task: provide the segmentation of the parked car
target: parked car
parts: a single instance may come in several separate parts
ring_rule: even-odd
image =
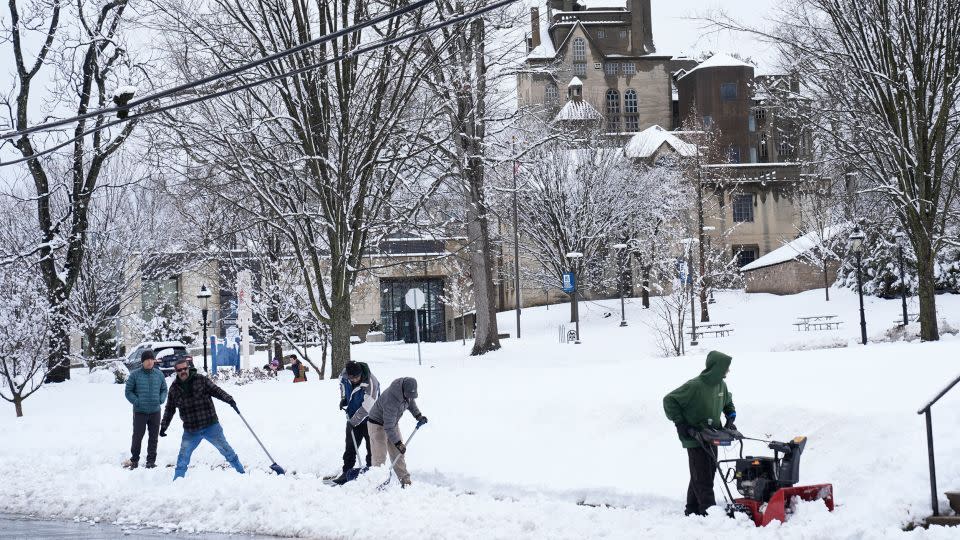
[[[174,372],[174,365],[184,359],[188,361],[191,367],[193,366],[193,358],[189,353],[186,345],[180,342],[144,342],[137,345],[125,358],[124,363],[130,371],[141,367],[140,357],[144,350],[153,350],[157,361],[156,365],[166,377]]]

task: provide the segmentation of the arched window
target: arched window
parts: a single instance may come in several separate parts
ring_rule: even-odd
[[[559,95],[558,88],[556,84],[551,82],[548,82],[545,87],[545,102],[548,104],[555,104],[559,102]]]
[[[634,132],[639,131],[638,103],[637,92],[633,89],[627,89],[624,93],[625,128],[627,132]]]
[[[615,90],[609,89],[606,94],[606,107],[608,127],[608,132],[620,132],[620,100],[619,93]]]
[[[572,43],[573,59],[575,61],[586,61],[586,44],[584,38],[575,38]]]

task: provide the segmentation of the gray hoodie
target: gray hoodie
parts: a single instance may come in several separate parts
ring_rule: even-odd
[[[413,416],[419,419],[421,413],[415,401],[417,397],[417,380],[408,376],[393,381],[375,402],[368,416],[368,420],[376,424],[382,425],[391,443],[396,443],[403,440],[398,428],[398,423],[404,411],[408,409]]]

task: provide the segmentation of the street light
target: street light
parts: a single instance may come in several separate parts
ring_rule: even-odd
[[[701,229],[707,234],[704,235],[706,240],[706,249],[708,260],[712,259],[711,250],[711,237],[709,233],[717,229],[713,226],[705,226]],[[711,275],[710,285],[709,292],[709,298],[708,303],[711,304],[715,303],[713,292],[714,288],[712,281],[712,271],[710,271]]]
[[[857,225],[849,237],[850,246],[856,257],[857,265],[857,279],[860,309],[860,320],[862,344],[867,345],[867,337],[865,317],[861,271],[862,263],[862,252],[865,235]]]
[[[624,269],[620,266],[620,262],[622,251],[628,247],[628,245],[624,243],[619,243],[612,246],[618,253],[618,274],[617,283],[620,294],[621,306],[621,318],[620,327],[624,327],[628,326],[625,316],[625,305],[624,294],[623,277]]]
[[[578,305],[578,293],[579,285],[576,278],[575,267],[575,260],[583,258],[583,253],[577,252],[570,252],[566,254],[566,258],[570,260],[571,270],[573,285],[573,298],[574,314],[576,335],[575,344],[580,344],[579,312]]]
[[[202,284],[197,296],[198,300],[202,300],[201,310],[203,323],[203,366],[204,372],[208,372],[207,357],[207,339],[208,301],[212,294],[206,286],[205,284]]]
[[[903,245],[909,238],[903,230],[898,230],[895,235],[898,248],[898,256],[900,272],[902,308],[903,320],[903,326],[906,327],[908,323],[907,298],[907,286],[905,276],[905,269],[903,251]]]
[[[680,241],[688,248],[688,278],[690,282],[691,321],[691,339],[690,346],[698,346],[696,324],[695,301],[696,296],[695,291],[694,269],[693,262],[693,244],[698,241],[694,238],[687,238]]]

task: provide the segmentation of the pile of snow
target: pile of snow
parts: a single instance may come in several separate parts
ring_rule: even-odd
[[[820,290],[787,297],[720,292],[711,319],[736,325],[731,337],[704,340],[683,358],[661,358],[653,336],[657,307],[645,310],[633,299],[627,305],[628,328],[618,327],[619,301],[581,302],[581,345],[559,344],[558,331],[570,323],[568,304],[523,310],[523,340],[504,339],[502,350],[477,358],[461,342],[422,344],[423,366],[418,365],[416,344],[367,343],[353,347],[353,358],[366,362],[385,385],[399,376],[415,376],[420,383],[420,407],[430,421],[411,443],[407,460],[415,484],[409,489],[375,489],[387,473],[380,469],[343,488],[328,488],[319,478],[340,469],[344,426],[336,381],[315,379],[293,385],[287,372],[277,380],[225,387],[279,464],[289,471],[284,477],[270,473],[265,455],[230,407],[217,403],[225,434],[250,472],[244,476],[220,467],[223,458],[206,442],[196,450],[188,477],[171,484],[181,428],[176,420],[159,446],[158,469],[127,471],[119,468],[129,446],[131,410],[119,386],[85,384],[86,374],[75,372],[73,381],[47,387],[24,402],[24,418],[16,419],[11,408],[1,412],[0,511],[71,519],[77,517],[190,531],[238,532],[324,538],[529,538],[534,539],[737,538],[756,539],[901,538],[905,527],[930,513],[924,423],[915,411],[959,372],[960,340],[858,344],[858,298],[847,290],[834,290],[826,303]],[[833,482],[838,506],[831,514],[818,502],[799,504],[790,523],[758,529],[744,519],[729,520],[718,511],[705,518],[683,518],[688,460],[662,410],[662,395],[699,373],[711,348],[734,356],[728,383],[738,410],[738,425],[747,435],[784,440],[800,434],[810,437],[801,465],[801,483]],[[947,395],[934,411],[939,486],[944,490],[960,488],[960,450],[960,390]],[[899,309],[899,301],[868,299],[869,335],[884,335]],[[790,324],[798,315],[836,313],[844,323],[842,330],[797,333]],[[770,349],[825,339],[846,340],[846,348],[773,353]],[[940,313],[954,325],[960,322],[960,296],[938,296]],[[956,530],[934,528],[910,532],[910,538],[955,538]],[[499,320],[502,331],[513,331],[514,312],[505,312]],[[747,453],[770,455],[762,445],[748,442]],[[414,422],[407,415],[400,425],[409,434]]]

